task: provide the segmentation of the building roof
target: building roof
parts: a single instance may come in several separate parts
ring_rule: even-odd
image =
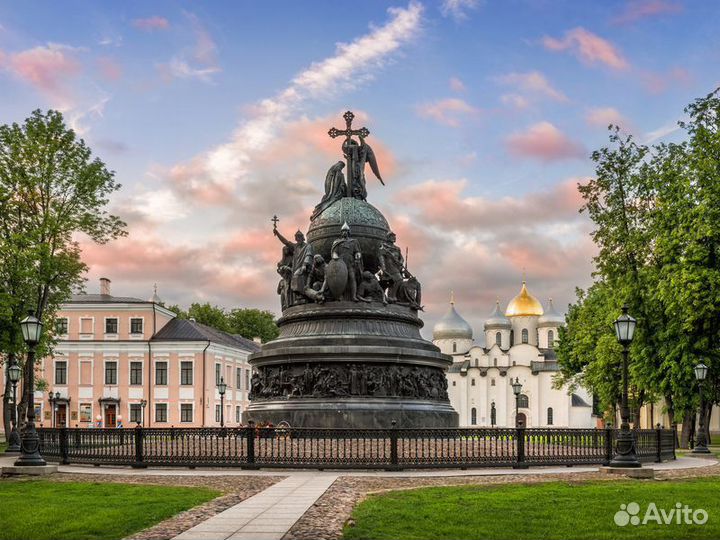
[[[469,323],[456,312],[454,305],[454,301],[451,300],[450,307],[443,317],[437,322],[433,329],[433,340],[446,339],[472,339],[473,335],[473,331]]]
[[[571,399],[571,406],[576,407],[591,407],[591,405],[586,402],[585,401],[582,397],[577,394],[573,393]]]
[[[542,305],[535,297],[528,292],[525,280],[523,280],[520,293],[513,298],[507,306],[505,314],[507,317],[520,316],[541,316],[544,312]]]
[[[244,350],[250,352],[256,352],[260,350],[260,346],[253,341],[240,336],[227,333],[197,322],[189,320],[175,318],[170,321],[151,338],[151,341],[209,341],[214,343]]]
[[[73,294],[65,304],[94,303],[140,303],[145,304],[150,303],[150,301],[132,297],[121,297],[104,294]]]
[[[509,319],[505,316],[500,308],[499,300],[497,300],[495,307],[493,311],[485,322],[484,327],[485,329],[502,328],[511,328],[511,323]]]

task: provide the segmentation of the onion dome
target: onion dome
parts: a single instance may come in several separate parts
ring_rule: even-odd
[[[523,280],[520,293],[511,300],[506,309],[505,315],[508,317],[521,316],[541,316],[544,312],[542,305],[535,297],[528,292],[525,280]]]
[[[484,326],[485,330],[494,329],[511,329],[511,323],[509,319],[505,316],[500,308],[499,301],[497,299],[495,307],[489,318],[485,321]]]
[[[548,306],[544,313],[538,320],[538,327],[553,327],[560,326],[565,324],[565,318],[555,310],[552,298],[550,298],[547,306]]]
[[[454,306],[454,299],[451,297],[450,307],[443,317],[437,322],[433,329],[433,340],[448,339],[473,339],[473,332],[471,327],[466,320],[457,313]]]
[[[157,292],[157,284],[154,284],[153,290],[153,294],[149,301],[156,304],[161,304],[163,303]]]

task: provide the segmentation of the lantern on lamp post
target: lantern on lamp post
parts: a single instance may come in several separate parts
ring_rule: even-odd
[[[519,401],[522,390],[522,385],[519,381],[519,377],[516,377],[515,381],[511,383],[515,397],[516,405],[516,412],[515,423],[516,427],[519,427],[518,423],[519,407]]]
[[[613,467],[642,467],[636,452],[635,435],[630,431],[629,420],[628,391],[628,365],[629,347],[633,339],[637,321],[628,314],[628,305],[623,305],[622,310],[622,315],[613,322],[617,340],[623,346],[622,381],[623,386],[621,408],[621,424],[615,447],[615,455],[609,464]]]
[[[27,405],[26,421],[21,434],[21,455],[15,462],[15,466],[43,466],[47,464],[39,452],[39,438],[35,426],[34,388],[35,384],[34,378],[35,364],[35,350],[41,338],[43,326],[42,322],[30,312],[26,318],[22,320],[20,324],[23,337],[28,349],[25,374],[24,389],[25,401]]]
[[[220,397],[221,402],[220,419],[220,427],[224,427],[224,397],[227,389],[227,385],[224,381],[224,379],[222,376],[218,385],[218,390]]]
[[[17,403],[16,388],[21,376],[21,368],[17,365],[17,360],[13,357],[11,364],[8,368],[7,373],[8,379],[12,386],[12,400],[13,406],[11,410],[11,429],[8,443],[8,447],[5,452],[15,454],[19,453],[21,449],[20,442],[20,437],[17,428]]]
[[[704,409],[703,390],[704,381],[707,377],[708,367],[702,362],[694,367],[694,371],[695,377],[698,382],[699,400],[699,420],[697,442],[692,451],[695,454],[709,454],[711,453],[707,446]]]

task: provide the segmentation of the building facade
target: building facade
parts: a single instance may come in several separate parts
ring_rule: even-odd
[[[177,319],[174,313],[162,306],[156,292],[150,300],[110,295],[110,280],[102,278],[100,294],[75,295],[58,311],[55,330],[57,342],[52,356],[42,359],[36,377],[46,382],[47,390],[35,392],[36,422],[44,426],[89,427],[132,427],[139,423],[147,427],[187,427],[220,426],[221,416],[226,425],[238,425],[247,406],[251,375],[246,356],[260,349],[257,342],[222,332],[190,320]],[[218,385],[222,379],[227,386],[222,409]]]
[[[448,311],[433,329],[433,342],[445,353],[453,357],[453,364],[447,371],[449,400],[460,416],[460,425],[464,427],[481,426],[510,427],[520,425],[527,427],[565,427],[590,428],[598,426],[598,419],[593,413],[592,396],[581,387],[570,392],[568,388],[553,388],[553,376],[559,370],[554,350],[560,326],[564,325],[564,318],[556,312],[551,299],[546,311],[537,299],[529,293],[524,280],[520,292],[502,312],[499,301],[484,324],[484,345],[475,344],[472,327],[458,313],[452,300]],[[517,402],[511,384],[517,380],[523,387]]]

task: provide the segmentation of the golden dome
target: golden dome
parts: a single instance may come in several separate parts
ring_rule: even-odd
[[[541,316],[544,312],[542,305],[537,299],[528,292],[525,281],[523,281],[520,293],[511,300],[506,309],[505,315],[508,317],[519,316]]]

